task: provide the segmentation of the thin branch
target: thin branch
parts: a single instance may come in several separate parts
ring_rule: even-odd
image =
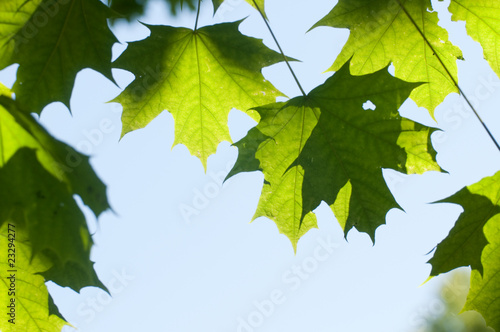
[[[279,50],[295,81],[301,92],[305,98],[306,94],[301,85],[290,64],[279,43],[270,26],[269,23],[261,10],[255,0],[253,0],[253,2],[265,23],[275,42]]]
[[[487,126],[482,119],[469,100],[466,95],[460,87],[458,83],[448,69],[440,57],[437,52],[423,33],[422,31],[408,12],[400,0],[396,0],[399,4],[401,8],[405,13],[424,40],[429,47],[437,58],[441,65],[445,70],[448,75],[463,97],[485,130],[486,131],[498,150],[500,151],[500,146],[492,134]]]
[[[198,0],[198,5],[196,18],[194,30],[195,31],[197,30],[198,24],[200,13],[201,4],[201,0]]]

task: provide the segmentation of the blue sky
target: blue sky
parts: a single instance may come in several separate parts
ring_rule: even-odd
[[[182,146],[171,148],[173,141],[173,118],[165,111],[144,129],[129,133],[119,142],[121,105],[106,102],[113,98],[133,79],[133,75],[120,70],[113,71],[120,89],[95,72],[86,69],[78,75],[71,103],[73,116],[59,103],[48,105],[40,120],[56,137],[92,156],[91,163],[107,186],[112,210],[105,213],[97,220],[85,209],[95,241],[92,256],[98,275],[111,292],[112,298],[97,288],[85,288],[79,293],[50,284],[49,288],[62,313],[80,332],[123,331],[170,331],[174,332],[215,331],[239,332],[302,331],[369,331],[373,332],[416,331],[423,326],[425,317],[438,315],[441,307],[435,293],[446,280],[438,277],[423,285],[430,272],[427,253],[446,236],[461,211],[460,207],[449,204],[425,204],[450,195],[465,185],[471,184],[498,171],[500,156],[458,95],[451,95],[436,110],[436,124],[425,110],[417,108],[413,102],[407,101],[401,110],[404,116],[442,129],[443,133],[433,135],[438,161],[450,174],[429,173],[421,176],[405,176],[390,170],[383,171],[389,186],[405,212],[393,209],[387,214],[387,224],[377,229],[375,246],[366,234],[350,231],[346,240],[330,209],[324,203],[317,209],[319,229],[314,229],[300,240],[296,256],[288,239],[280,234],[272,221],[261,218],[249,224],[258,202],[263,179],[259,172],[236,175],[222,185],[221,181],[237,158],[237,149],[226,142],[220,145],[216,155],[209,158],[206,175],[201,163]],[[321,28],[305,33],[311,26],[333,7],[334,1],[286,1],[266,0],[266,10],[272,26],[286,54],[303,61],[292,65],[307,92],[322,82],[332,73],[323,73],[332,63],[348,36],[348,30]],[[496,136],[500,137],[499,119],[496,108],[500,100],[500,82],[483,59],[481,49],[467,36],[462,23],[446,23],[452,42],[462,48],[467,62],[459,62],[459,78],[465,92],[477,99],[480,112]],[[248,17],[240,27],[243,33],[260,38],[271,48],[276,49],[259,15],[242,0],[229,0],[222,8],[224,14],[215,17],[215,21],[231,21]],[[194,13],[182,18],[170,18],[160,0],[154,0],[142,22],[194,27]],[[283,63],[264,69],[265,77],[291,98],[300,93]],[[146,38],[148,29],[135,23],[117,25],[113,30],[123,44],[115,46],[115,54],[120,54],[128,41]],[[233,110],[228,119],[233,141],[240,140],[255,123],[240,111]],[[211,1],[203,1],[200,25],[213,24]],[[9,68],[1,75],[6,83],[11,83],[15,68]],[[436,2],[437,7],[444,8],[450,1]],[[442,20],[449,21],[449,15],[442,15]]]

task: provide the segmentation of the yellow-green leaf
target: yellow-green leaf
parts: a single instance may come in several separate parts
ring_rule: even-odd
[[[26,25],[31,16],[35,11],[42,0],[33,0],[29,1],[23,0],[2,0],[0,3],[0,68],[4,68],[10,64],[13,55],[16,51],[16,47],[20,45],[15,41],[32,35],[34,26]]]
[[[467,33],[476,41],[480,43],[483,48],[484,53],[484,57],[488,62],[494,71],[500,76],[500,2],[493,0],[451,0],[449,10],[452,14],[452,21],[465,21]]]
[[[39,274],[51,268],[51,261],[42,255],[37,255],[32,258],[32,249],[25,230],[17,225],[6,221],[0,228],[0,268],[2,272],[2,278],[0,278],[0,301],[3,313],[0,323],[0,330],[4,332],[60,332],[64,325],[68,325],[64,320],[55,315],[49,313],[49,296],[44,277]],[[9,249],[15,249],[15,263],[11,266],[8,260]]]
[[[260,40],[242,35],[238,30],[239,21],[204,27],[194,31],[190,29],[165,26],[148,26],[151,30],[151,36],[144,40],[131,43],[123,55],[116,60],[116,66],[131,71],[137,77],[115,100],[123,105],[122,121],[123,125],[122,134],[144,127],[165,109],[173,115],[175,123],[175,144],[185,144],[191,153],[199,158],[206,168],[207,158],[216,151],[218,144],[222,141],[230,141],[229,131],[227,126],[228,114],[232,108],[246,111],[252,107],[275,101],[281,94],[272,84],[265,80],[261,73],[262,68],[283,60],[279,54],[265,47]]]
[[[267,217],[275,222],[279,231],[287,236],[295,251],[299,239],[312,228],[317,228],[317,223],[315,215],[310,213],[303,217],[302,212],[302,194],[303,170],[301,166],[289,167],[298,157],[313,129],[319,116],[319,110],[311,109],[302,98],[295,98],[286,103],[276,103],[256,108],[262,118],[257,127],[252,129],[247,136],[236,144],[240,152],[238,159],[230,175],[240,172],[262,169],[266,182],[263,188],[256,212],[253,219],[263,216]]]
[[[484,272],[482,276],[477,270],[473,270],[471,276],[471,285],[467,299],[463,310],[475,310],[482,314],[488,326],[492,327],[496,331],[500,331],[500,238],[500,216],[496,215],[484,226],[484,232],[489,243],[484,249],[481,256],[481,260],[484,267]]]
[[[395,76],[406,81],[426,83],[415,89],[410,96],[418,105],[427,108],[432,116],[437,105],[439,105],[450,92],[459,92],[448,73],[452,75],[453,79],[457,82],[457,59],[462,59],[462,52],[449,41],[447,31],[439,26],[437,13],[433,12],[430,0],[340,0],[330,13],[318,22],[315,26],[328,26],[350,29],[350,37],[330,69],[336,71],[345,63],[350,60],[352,74],[357,75],[372,73],[385,67],[392,62],[395,67]],[[447,67],[446,71],[441,62]]]

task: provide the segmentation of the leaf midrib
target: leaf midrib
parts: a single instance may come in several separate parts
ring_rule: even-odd
[[[52,60],[57,49],[58,49],[62,39],[62,37],[66,32],[67,27],[69,19],[72,13],[74,5],[77,0],[73,0],[71,3],[69,10],[68,8],[68,13],[66,17],[60,33],[56,42],[49,56],[36,80],[37,83],[40,83],[42,77],[44,76],[49,64]]]

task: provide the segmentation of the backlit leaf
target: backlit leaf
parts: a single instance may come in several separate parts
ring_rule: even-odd
[[[97,286],[105,289],[95,273],[93,265],[89,258],[92,241],[83,215],[74,198],[75,193],[98,215],[109,207],[106,197],[105,187],[92,170],[87,157],[78,153],[70,147],[52,138],[29,114],[20,110],[15,101],[4,95],[0,99],[0,225],[11,220],[26,230],[34,255],[43,254],[52,260],[52,267],[43,273],[47,280],[52,280],[62,286],[68,286],[77,291],[86,286]]]
[[[23,0],[2,0],[0,3],[0,68],[3,68],[11,64],[12,57],[19,45],[16,45],[16,39],[25,38],[33,33],[31,26],[27,25],[26,24],[42,0],[33,0],[29,1]]]
[[[410,96],[418,105],[427,108],[432,116],[437,105],[439,105],[449,93],[458,91],[453,81],[448,74],[447,70],[451,73],[453,80],[458,81],[456,59],[462,59],[461,50],[449,43],[447,31],[439,26],[437,13],[433,12],[430,0],[340,0],[330,13],[318,22],[315,26],[327,26],[350,29],[350,37],[330,69],[336,71],[347,61],[351,60],[351,72],[355,75],[372,73],[393,63],[396,77],[400,78],[406,81],[427,83],[415,89]],[[435,51],[447,69],[446,70],[434,52]]]
[[[230,175],[245,171],[262,170],[266,181],[264,185],[259,203],[253,219],[262,216],[268,217],[276,223],[279,231],[289,238],[295,250],[299,239],[310,229],[317,227],[316,216],[311,213],[303,218],[302,211],[302,194],[303,170],[299,165],[287,170],[300,153],[317,122],[318,110],[311,109],[306,101],[301,97],[293,99],[286,103],[278,103],[256,108],[261,117],[259,124],[246,135],[242,140],[235,144],[240,150],[240,155]]]
[[[2,247],[0,251],[0,267],[3,274],[0,280],[0,302],[4,310],[0,324],[0,330],[4,332],[18,332],[22,331],[39,332],[60,332],[66,322],[57,316],[49,313],[49,296],[44,278],[40,274],[51,267],[51,261],[42,255],[37,255],[32,260],[32,249],[25,230],[15,224],[4,223],[0,228],[0,242]],[[8,243],[12,243],[15,250],[15,264],[12,268],[8,263]],[[12,299],[14,299],[15,311],[15,317],[8,315]],[[14,281],[15,286],[11,288],[11,281]],[[9,289],[15,289],[13,295]],[[14,279],[7,279],[13,275]],[[9,232],[9,228],[15,232]]]
[[[129,70],[136,75],[136,79],[115,100],[123,105],[124,109],[122,117],[123,128],[122,135],[136,129],[143,128],[166,108],[173,116],[175,123],[175,144],[185,144],[192,154],[199,157],[206,169],[207,158],[216,151],[218,145],[222,140],[231,141],[227,125],[228,114],[233,107],[246,112],[249,108],[275,101],[276,97],[281,95],[261,74],[261,68],[283,60],[279,54],[265,47],[260,40],[244,36],[238,30],[239,21],[204,27],[194,31],[190,29],[165,26],[148,26],[151,30],[151,36],[145,40],[130,43],[128,48],[115,63],[117,67]]]
[[[386,69],[365,76],[351,76],[348,63],[322,85],[316,88],[305,97],[297,97],[285,103],[278,103],[256,108],[261,116],[259,124],[237,143],[240,153],[231,175],[243,171],[263,170],[265,181],[256,216],[266,216],[275,221],[280,231],[289,237],[295,247],[299,238],[312,227],[316,227],[316,219],[311,213],[323,200],[332,207],[346,233],[353,227],[374,236],[375,229],[385,221],[385,215],[390,208],[399,207],[386,185],[382,173],[382,168],[392,168],[409,174],[441,169],[435,161],[435,152],[430,144],[430,135],[434,130],[398,116],[398,108],[418,84],[404,82],[391,76]],[[368,100],[375,104],[375,110],[366,110],[362,107]]]
[[[349,72],[349,62],[322,85],[310,92],[308,96],[314,105],[321,113],[317,124],[294,165],[300,165],[304,170],[303,199],[303,215],[314,209],[323,201],[330,205],[334,204],[334,212],[341,212],[345,234],[353,227],[368,234],[374,239],[375,229],[385,222],[385,216],[389,209],[399,207],[386,185],[382,173],[382,168],[389,168],[409,174],[420,173],[431,170],[441,171],[435,160],[435,152],[430,143],[430,135],[434,130],[399,116],[398,109],[412,91],[418,84],[405,82],[391,76],[386,68],[365,76],[352,76]],[[364,109],[363,105],[368,101],[375,105],[375,110]],[[337,196],[343,187],[341,201],[337,201]]]
[[[470,291],[465,306],[463,310],[476,310],[482,314],[488,325],[500,331],[500,321],[498,313],[500,312],[500,183],[500,171],[492,176],[484,178],[479,182],[464,188],[450,197],[438,202],[454,203],[460,205],[465,209],[446,238],[438,245],[433,257],[429,262],[432,266],[431,275],[436,275],[463,266],[471,266],[472,270]]]
[[[500,331],[500,236],[500,217],[497,215],[490,219],[484,227],[486,238],[489,243],[484,249],[481,256],[481,261],[484,267],[484,273],[481,275],[478,270],[473,270],[471,276],[471,285],[467,299],[463,310],[475,310],[482,314],[488,326],[492,327],[496,331]]]
[[[449,10],[452,14],[452,21],[465,21],[467,32],[474,40],[480,43],[483,48],[484,53],[484,57],[489,63],[493,70],[500,76],[500,2],[489,0],[451,0]]]

